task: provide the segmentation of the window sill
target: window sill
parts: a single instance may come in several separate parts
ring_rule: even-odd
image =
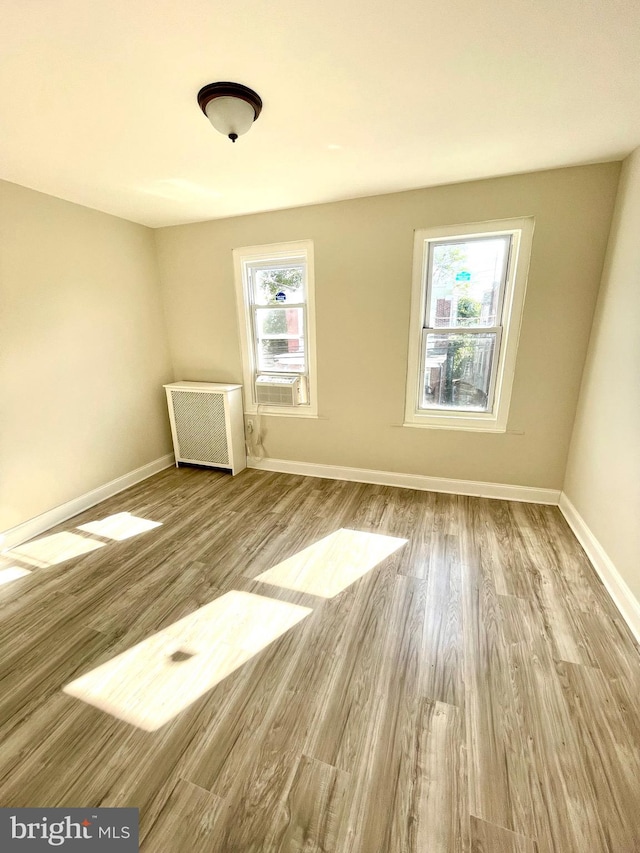
[[[436,422],[432,421],[428,422],[405,422],[400,426],[412,428],[467,431],[493,433],[507,433],[506,426],[499,426],[495,422],[487,423],[471,420],[464,422],[459,421],[453,422]]]
[[[260,408],[259,413],[256,407],[249,408],[243,413],[246,415],[255,416],[259,415],[264,416],[290,417],[309,419],[318,419],[321,417],[314,411],[305,411],[303,407],[265,407]]]

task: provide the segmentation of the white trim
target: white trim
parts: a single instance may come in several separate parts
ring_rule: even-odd
[[[302,406],[294,407],[266,407],[261,404],[259,414],[257,411],[253,413],[245,412],[245,416],[249,415],[253,417],[255,415],[270,417],[298,418],[317,419],[327,419],[322,416],[306,411],[307,407]]]
[[[442,478],[394,472],[381,471],[268,458],[249,457],[247,467],[276,472],[390,486],[413,489],[524,502],[558,505],[560,490]]]
[[[175,460],[173,454],[167,454],[95,489],[43,513],[16,526],[0,533],[0,550],[11,549],[39,535],[53,527],[157,473],[173,465]]]
[[[565,493],[561,492],[559,503],[559,508],[603,583],[618,610],[638,642],[640,643],[640,603],[633,594],[615,565],[589,527]]]
[[[316,352],[314,245],[312,240],[234,248],[233,256],[235,289],[244,383],[244,414],[257,414],[254,385],[257,368],[255,363],[254,346],[253,312],[249,297],[249,286],[246,273],[246,266],[253,262],[272,260],[286,261],[291,258],[304,258],[306,273],[306,350],[308,369],[308,394],[309,404],[293,407],[260,406],[260,413],[277,415],[284,414],[297,417],[317,417],[318,406]]]
[[[475,431],[506,432],[515,370],[516,357],[525,297],[535,221],[532,216],[517,219],[501,220],[416,230],[414,236],[413,269],[404,425],[456,429],[470,428]],[[422,345],[425,329],[425,316],[428,284],[425,279],[430,243],[454,240],[455,238],[500,236],[511,235],[511,250],[501,297],[502,305],[501,315],[502,341],[498,340],[498,358],[494,360],[492,371],[493,404],[491,412],[432,410],[418,409],[419,387],[422,380]],[[492,329],[474,329],[475,333]]]
[[[471,419],[467,422],[460,423],[459,419],[453,422],[446,422],[443,417],[443,422],[433,423],[411,423],[405,422],[398,425],[404,428],[432,429],[453,430],[461,430],[474,432],[495,433],[503,433],[511,431],[493,426],[485,426]]]

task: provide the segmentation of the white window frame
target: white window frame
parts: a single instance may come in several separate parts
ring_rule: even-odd
[[[534,225],[533,216],[518,219],[500,220],[419,230],[415,231],[408,364],[404,426],[494,432],[506,432],[514,378],[517,350],[526,290]],[[431,244],[473,238],[487,238],[510,235],[511,247],[501,299],[501,315],[496,320],[496,328],[465,328],[460,331],[476,333],[489,332],[496,333],[496,347],[499,356],[494,359],[491,382],[493,404],[491,412],[483,412],[420,408],[424,378],[423,352],[427,333],[431,332],[426,315],[430,288],[429,261]]]
[[[288,262],[297,263],[302,259],[305,266],[305,342],[307,365],[308,403],[295,406],[272,406],[260,405],[260,414],[302,417],[318,417],[316,354],[314,252],[312,240],[299,241],[238,248],[233,250],[234,271],[243,371],[243,386],[245,413],[255,415],[258,411],[255,388],[255,381],[258,374],[254,318],[255,306],[252,300],[252,291],[248,273],[249,267],[261,263],[281,263],[285,267]]]

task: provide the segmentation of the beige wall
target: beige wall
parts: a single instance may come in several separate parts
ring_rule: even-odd
[[[561,488],[579,387],[619,175],[619,164],[604,164],[488,180],[162,229],[155,232],[175,378],[220,381],[242,381],[231,251],[235,247],[311,238],[315,245],[319,398],[319,420],[268,417],[265,447],[270,457],[444,477],[554,488]],[[413,232],[416,228],[525,216],[536,216],[531,267],[507,434],[402,428],[407,360]]]
[[[634,594],[640,601],[640,228],[640,148],[623,163],[618,195],[603,278],[584,373],[570,452],[564,491],[624,578]]]
[[[158,278],[152,230],[8,183],[0,182],[0,530],[5,530],[126,473],[170,451],[170,440],[161,385],[172,377],[157,283]]]

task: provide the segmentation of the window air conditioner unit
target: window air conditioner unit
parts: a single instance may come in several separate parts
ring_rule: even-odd
[[[255,382],[256,392],[256,400],[258,405],[279,406],[297,406],[300,404],[299,395],[299,376],[265,375],[258,375]]]

